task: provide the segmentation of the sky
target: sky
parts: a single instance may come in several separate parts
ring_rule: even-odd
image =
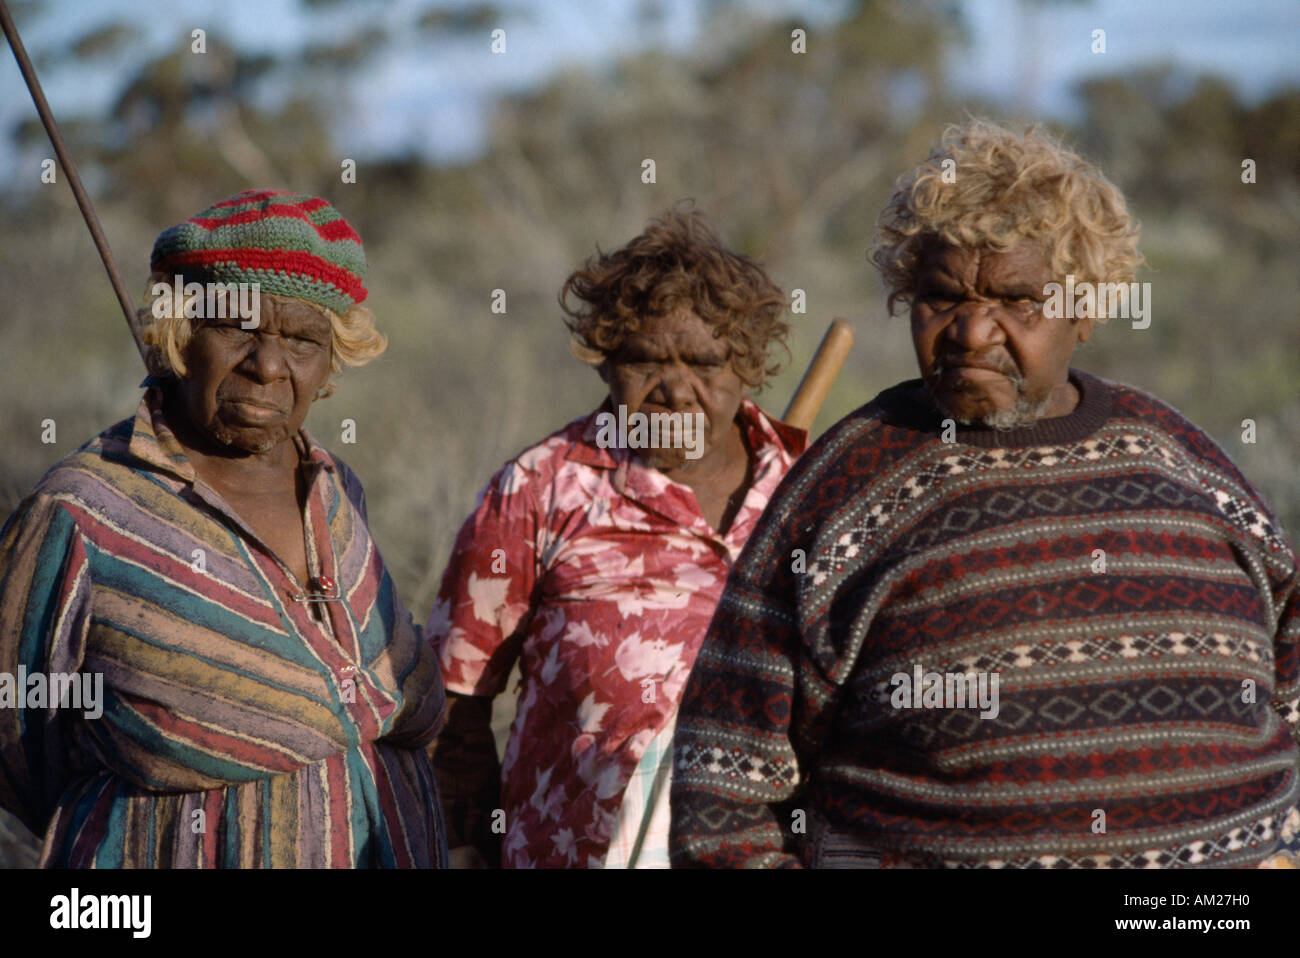
[[[346,114],[351,151],[361,158],[416,149],[440,161],[469,160],[482,148],[493,101],[503,93],[536,87],[563,68],[582,65],[598,71],[625,55],[651,46],[684,52],[709,43],[697,0],[656,0],[662,12],[653,29],[637,26],[636,11],[648,0],[499,0],[508,55],[484,56],[491,40],[486,31],[435,42],[409,28],[431,0],[345,0],[306,16],[300,0],[51,0],[32,11],[20,10],[18,23],[30,52],[55,52],[98,26],[124,19],[141,26],[141,54],[153,55],[199,27],[231,37],[249,51],[295,48],[313,36],[338,38],[371,23],[391,24],[404,39],[359,77]],[[1159,62],[1223,75],[1251,100],[1284,86],[1300,86],[1300,2],[1293,0],[1093,0],[1035,5],[1019,0],[974,0],[959,4],[972,42],[951,54],[946,67],[955,86],[1028,113],[1069,121],[1077,104],[1072,91],[1081,80]],[[126,63],[109,60],[49,73],[42,78],[55,115],[60,118],[107,110],[126,74]],[[813,29],[832,24],[844,4],[835,0],[754,0],[749,5],[758,16],[799,18]],[[0,128],[6,132],[33,111],[11,56],[0,63]],[[0,140],[0,171],[16,161],[7,136]],[[1093,52],[1093,30],[1105,30],[1106,52]],[[456,8],[466,4],[444,0],[435,5]]]
[[[1043,50],[1035,65],[1043,89],[1029,106],[1050,115],[1068,118],[1076,105],[1072,92],[1079,82],[1091,76],[1130,70],[1139,65],[1166,62],[1193,72],[1215,72],[1231,80],[1247,98],[1257,99],[1282,86],[1300,86],[1300,2],[1293,0],[1097,0],[1091,3],[1053,5],[1025,16],[1016,0],[982,0],[963,5],[974,34],[974,44],[949,64],[952,82],[1015,103],[1016,81],[1026,58],[1015,50]],[[1092,30],[1105,29],[1106,53],[1092,53]]]

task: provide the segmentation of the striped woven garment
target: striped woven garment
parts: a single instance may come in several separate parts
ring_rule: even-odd
[[[1138,390],[1071,371],[1082,398],[1073,414],[1006,431],[957,428],[950,443],[914,381],[895,387],[836,424],[794,465],[736,563],[684,693],[675,737],[670,850],[674,866],[861,866],[1135,868],[1251,866],[1294,842],[1300,781],[1300,583],[1296,555],[1261,497],[1213,441],[1169,406]],[[965,675],[997,685],[997,701],[956,694]]]
[[[308,559],[314,577],[336,584],[342,600],[312,605],[256,536],[195,474],[161,415],[158,390],[147,392],[135,418],[124,420],[54,466],[0,532],[0,673],[102,675],[102,715],[37,700],[29,690],[16,708],[0,709],[0,804],[46,840],[41,864],[58,867],[427,867],[445,862],[445,843],[434,775],[423,747],[436,735],[445,698],[436,659],[403,608],[366,528],[363,491],[353,472],[301,432],[296,439],[307,482]]]

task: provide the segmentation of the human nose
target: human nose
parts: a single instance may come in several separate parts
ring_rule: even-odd
[[[255,334],[252,338],[252,345],[242,364],[243,368],[262,382],[269,382],[287,377],[289,369],[285,352],[285,344],[280,336],[260,334]]]
[[[967,352],[978,352],[980,349],[1005,342],[1005,333],[995,316],[996,303],[988,301],[972,300],[967,299],[955,311],[945,333],[947,339]]]
[[[674,362],[660,366],[657,385],[651,398],[673,410],[682,410],[694,404],[695,392],[688,367],[683,362]]]

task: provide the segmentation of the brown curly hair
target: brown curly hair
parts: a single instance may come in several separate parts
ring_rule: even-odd
[[[1043,242],[1055,276],[1073,275],[1091,282],[1129,282],[1144,259],[1136,247],[1140,230],[1128,211],[1123,195],[1097,168],[1033,125],[1020,135],[977,117],[963,126],[948,126],[940,143],[920,165],[902,175],[879,219],[870,259],[882,272],[891,314],[899,302],[909,306],[914,294],[918,268],[928,245],[937,241],[960,247],[987,247],[1004,252],[1023,240]],[[945,160],[955,177],[944,178]]]
[[[638,331],[644,318],[666,316],[687,307],[714,329],[715,336],[730,340],[732,368],[747,386],[758,389],[784,364],[769,361],[768,350],[776,342],[789,354],[786,342],[790,326],[780,318],[789,302],[758,262],[725,249],[705,216],[696,210],[676,207],[651,222],[643,233],[620,249],[608,254],[599,251],[565,281],[558,298],[570,331],[574,355],[593,366],[604,362],[619,350],[628,336]]]

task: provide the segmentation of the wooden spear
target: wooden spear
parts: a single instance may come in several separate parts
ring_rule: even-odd
[[[834,319],[828,328],[811,363],[800,382],[782,418],[787,424],[809,431],[822,405],[851,348],[854,338],[852,327],[843,319]]]
[[[133,340],[143,361],[147,355],[131,298],[123,282],[104,233],[72,159],[68,152],[54,119],[37,76],[4,0],[0,0],[0,24],[11,48],[45,129],[93,239],[125,317]]]

